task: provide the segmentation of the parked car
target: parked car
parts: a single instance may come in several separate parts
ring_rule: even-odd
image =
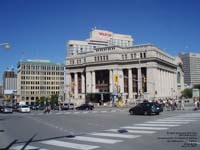
[[[28,113],[31,111],[29,106],[25,105],[21,105],[18,107],[18,111],[23,113],[27,112]]]
[[[52,108],[50,109],[55,110],[59,110],[59,106],[55,105],[50,107]]]
[[[94,105],[93,105],[89,103],[86,103],[81,105],[77,107],[76,106],[76,110],[93,110],[94,109]]]
[[[6,113],[13,113],[13,109],[12,106],[2,106],[1,108],[1,112]]]
[[[73,108],[75,107],[73,103],[70,103],[69,105],[69,109],[71,110],[75,109]]]
[[[144,102],[142,103],[141,103],[137,105],[134,107],[132,107],[129,111],[130,114],[133,115],[151,115],[153,114],[160,115],[158,114],[164,110],[162,109],[161,106],[154,102]]]
[[[74,104],[72,103],[65,103],[61,106],[61,110],[73,110],[74,108]]]

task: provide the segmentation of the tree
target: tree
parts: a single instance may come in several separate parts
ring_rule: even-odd
[[[200,84],[197,84],[192,87],[195,89],[200,89]]]
[[[52,95],[50,99],[50,104],[51,106],[56,105],[58,105],[58,95]]]
[[[192,89],[190,88],[186,88],[186,89],[182,91],[182,96],[186,98],[192,98]]]

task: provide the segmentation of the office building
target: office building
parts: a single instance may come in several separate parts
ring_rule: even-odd
[[[200,54],[198,53],[182,53],[178,56],[182,59],[183,63],[184,76],[184,80],[187,85],[192,86],[196,84],[200,84]]]
[[[9,69],[8,68],[5,72],[4,70],[3,77],[3,87],[4,91],[7,90],[16,90],[17,88],[17,75],[14,70],[13,68]]]
[[[58,63],[54,63],[48,60],[28,60],[26,61],[19,61],[18,66],[18,78],[17,91],[19,96],[19,100],[17,101],[24,101],[28,104],[33,104],[37,101],[36,100],[41,98],[42,97],[49,97],[53,95],[59,95],[64,92],[64,75],[65,65],[63,64]]]
[[[109,46],[113,46],[128,47],[133,45],[133,38],[129,35],[121,34],[117,34],[109,31],[93,29],[90,34],[90,38],[83,41],[75,40],[69,40],[67,44],[67,56],[76,55],[82,53],[86,53],[93,52],[94,49],[97,48]]]

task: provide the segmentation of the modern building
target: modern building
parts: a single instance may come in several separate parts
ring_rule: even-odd
[[[146,98],[150,99],[154,99],[171,97],[175,97],[177,92],[177,64],[174,57],[171,56],[165,52],[161,49],[151,44],[144,44],[142,45],[137,45],[112,46],[100,47],[93,49],[93,51],[89,53],[80,53],[77,55],[70,55],[66,57],[66,82],[67,98],[71,101],[78,103],[83,103],[89,99],[96,102],[103,101],[110,101],[108,100],[116,101],[117,99],[121,99],[125,102],[135,102],[136,99]]]
[[[8,68],[5,72],[4,70],[3,77],[3,89],[4,99],[8,101],[12,101],[12,103],[15,99],[17,88],[17,75],[13,68]]]
[[[8,68],[5,72],[4,70],[3,77],[3,89],[6,90],[16,90],[17,88],[17,75],[14,70],[13,68],[9,69]]]
[[[184,78],[183,63],[180,57],[176,57],[177,71],[177,95],[179,98],[182,94],[181,93],[185,88]]]
[[[178,56],[182,59],[183,63],[184,77],[184,81],[187,85],[192,86],[196,84],[200,84],[200,54],[198,53],[182,53]]]
[[[131,35],[119,34],[114,33],[109,31],[93,29],[90,35],[89,39],[83,40],[85,41],[73,40],[69,40],[67,44],[67,56],[76,55],[82,53],[87,53],[91,52],[96,48],[102,47],[113,46],[128,47],[133,45],[133,37],[132,39]]]
[[[53,95],[59,95],[64,92],[64,76],[65,65],[63,64],[58,63],[54,63],[48,60],[28,60],[26,61],[19,61],[18,66],[18,78],[17,91],[19,96],[19,100],[17,101],[24,101],[28,104],[33,104],[37,101],[36,100],[41,98],[42,97],[49,97]]]

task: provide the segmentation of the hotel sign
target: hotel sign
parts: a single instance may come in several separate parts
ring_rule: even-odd
[[[107,37],[111,37],[113,35],[110,33],[103,32],[99,32],[97,33],[101,36]]]

